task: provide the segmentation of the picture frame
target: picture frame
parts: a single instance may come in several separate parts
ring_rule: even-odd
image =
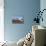
[[[13,24],[24,24],[24,17],[19,16],[15,16],[14,18],[13,16],[12,23]]]

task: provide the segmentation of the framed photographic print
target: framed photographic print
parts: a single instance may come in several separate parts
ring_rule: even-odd
[[[15,24],[24,24],[24,17],[16,16],[14,18],[13,16],[12,23]]]

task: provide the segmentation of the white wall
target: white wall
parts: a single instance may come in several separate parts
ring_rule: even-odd
[[[4,41],[4,0],[0,0],[0,42]]]
[[[40,7],[41,11],[44,9],[46,9],[46,0],[40,0]],[[42,18],[43,16],[43,23],[41,20],[40,24],[44,26],[46,26],[46,11],[44,11],[43,14]]]

